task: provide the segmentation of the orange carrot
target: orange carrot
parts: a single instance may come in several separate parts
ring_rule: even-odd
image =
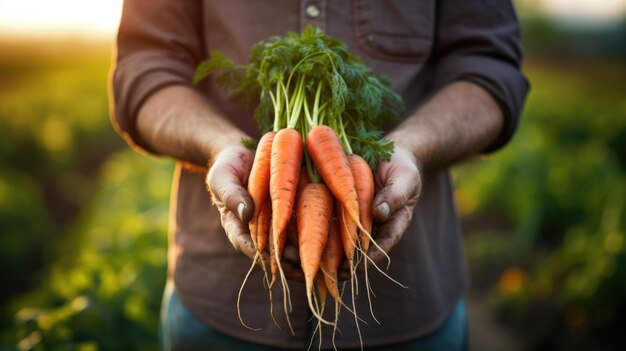
[[[343,205],[338,205],[337,211],[339,232],[345,254],[345,256],[348,260],[348,262],[352,265],[355,259],[355,255],[357,254],[357,248],[359,244],[356,242],[359,240],[357,226],[356,224],[349,216]]]
[[[264,272],[265,285],[269,287],[270,283],[267,273],[265,262],[262,258],[263,252],[268,249],[268,243],[271,239],[271,203],[269,197],[265,202],[261,209],[261,212],[258,217],[258,225],[257,248],[257,254],[261,260],[262,268]],[[270,314],[274,323],[278,326],[273,313],[273,305],[272,290],[269,288]],[[270,255],[270,262],[272,258]]]
[[[327,289],[330,295],[337,301],[341,301],[341,297],[338,284],[338,269],[343,259],[344,255],[342,240],[340,233],[339,224],[337,220],[333,219],[330,224],[328,240],[323,253],[321,263],[321,268]]]
[[[297,219],[294,213],[294,215],[290,221],[287,230],[287,242],[291,245],[297,248],[299,246],[298,241]],[[307,170],[303,167],[300,173],[298,186],[297,191],[296,199],[296,203],[298,203],[300,195],[304,186],[310,183],[310,181]]]
[[[271,228],[271,221],[272,209],[271,202],[267,198],[262,206],[258,217],[257,230],[257,235],[256,239],[257,251],[260,255],[267,249],[268,245],[270,228]]]
[[[375,188],[373,174],[371,169],[366,161],[362,157],[353,154],[349,156],[349,160],[355,182],[359,204],[360,220],[364,230],[359,230],[360,253],[366,256],[369,248],[371,236],[366,233],[371,233],[373,220],[371,210]],[[368,273],[368,260],[366,257],[363,261],[365,269],[365,285],[371,314],[375,321],[378,322],[374,314],[370,294],[371,290]]]
[[[248,181],[247,189],[253,201],[254,206],[254,210],[252,218],[249,224],[251,236],[254,243],[257,244],[258,224],[258,218],[262,210],[262,208],[269,194],[270,166],[271,150],[275,132],[271,131],[261,137],[258,145]]]
[[[347,156],[336,133],[329,127],[322,124],[311,129],[306,138],[306,144],[307,150],[322,178],[334,196],[344,208],[350,218],[359,226],[359,208],[354,180]]]
[[[307,135],[306,142],[307,150],[322,177],[338,201],[338,215],[340,222],[340,228],[343,245],[350,266],[351,280],[350,278],[353,312],[360,341],[361,339],[360,329],[358,325],[358,318],[355,301],[358,283],[356,273],[356,265],[358,261],[354,259],[357,252],[362,252],[357,242],[358,240],[356,228],[360,229],[367,235],[359,220],[359,207],[354,179],[350,165],[341,143],[337,135],[329,126],[315,126]],[[364,256],[366,260],[369,258]]]
[[[285,128],[276,133],[272,146],[271,161],[270,190],[270,196],[272,204],[272,227],[276,258],[279,262],[286,239],[285,231],[291,217],[296,195],[303,150],[302,139],[298,132],[295,129]],[[274,266],[271,273],[276,274]]]
[[[325,185],[321,183],[312,183],[303,187],[297,206],[297,219],[298,231],[299,251],[301,266],[305,279],[307,297],[310,309],[315,317],[320,321],[332,325],[332,323],[324,321],[320,313],[319,306],[313,305],[314,280],[318,273],[322,256],[328,237],[330,221],[333,211],[333,200],[332,196]]]
[[[375,190],[374,180],[372,171],[367,162],[361,157],[355,154],[353,154],[348,156],[348,158],[354,179],[358,202],[359,204],[359,217],[362,227],[367,233],[371,233],[373,220],[371,209]],[[360,230],[359,240],[363,253],[367,253],[369,248],[370,237]]]
[[[343,303],[339,289],[338,272],[339,267],[343,261],[344,253],[341,235],[339,225],[337,218],[331,220],[329,231],[329,236],[322,258],[320,268],[322,272],[326,288],[335,301],[335,315],[332,340],[335,345],[335,337],[338,321],[340,309]]]
[[[271,203],[269,198],[266,198],[265,202],[261,207],[261,211],[258,217],[257,229],[257,233],[255,245],[256,245],[257,253],[261,262],[261,266],[263,270],[265,282],[269,288],[270,281],[268,277],[265,260],[263,260],[263,253],[268,247],[271,225]],[[270,302],[271,300],[271,289],[270,291]]]
[[[279,273],[284,292],[284,309],[290,329],[294,335],[288,315],[287,303],[290,299],[289,288],[281,266],[280,261],[286,241],[286,228],[291,217],[295,199],[302,158],[303,147],[301,135],[294,128],[285,128],[277,132],[273,140],[270,165],[270,186],[269,190],[272,206],[272,241],[270,245],[273,250],[273,258],[271,262],[272,280],[270,284],[270,289],[275,281],[277,273]]]

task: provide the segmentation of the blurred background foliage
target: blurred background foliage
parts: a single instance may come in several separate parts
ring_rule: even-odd
[[[0,202],[0,350],[152,350],[156,348],[159,304],[166,276],[167,210],[173,162],[134,153],[113,131],[108,118],[107,87],[111,43],[76,39],[36,40],[0,39]],[[532,86],[519,130],[511,144],[501,151],[464,164],[454,169],[457,203],[466,234],[466,251],[473,280],[470,298],[486,301],[500,323],[515,333],[523,349],[626,349],[626,342],[621,333],[626,321],[626,175],[626,19],[609,24],[581,25],[548,17],[534,1],[518,1],[526,58],[524,69]]]

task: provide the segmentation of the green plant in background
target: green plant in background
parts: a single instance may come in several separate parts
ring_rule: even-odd
[[[626,310],[626,212],[626,177],[625,173],[626,109],[622,85],[626,78],[626,73],[610,62],[564,67],[536,62],[528,66],[527,72],[534,86],[528,101],[519,133],[509,147],[486,162],[468,165],[457,171],[459,205],[468,222],[495,217],[507,218],[508,226],[499,233],[481,233],[468,239],[468,254],[474,269],[480,271],[497,261],[503,273],[492,295],[504,318],[516,325],[533,330],[539,339],[548,338],[557,339],[560,333],[574,342],[609,330]]]
[[[166,245],[167,207],[172,163],[143,157],[130,150],[115,151],[124,144],[111,128],[107,114],[106,79],[109,66],[109,47],[70,43],[0,44],[0,205],[0,302],[0,350],[155,350],[159,307],[166,271]],[[502,319],[523,332],[523,338],[548,349],[594,348],[596,344],[624,345],[621,328],[626,322],[626,129],[625,71],[622,63],[600,60],[583,62],[559,59],[556,64],[534,59],[525,68],[533,86],[517,136],[507,148],[483,161],[472,162],[455,169],[456,198],[467,231],[466,250],[472,272],[473,291],[483,290]]]
[[[104,165],[97,180],[99,189],[91,205],[85,209],[67,237],[58,247],[58,258],[51,267],[43,283],[38,289],[14,302],[3,317],[4,323],[0,341],[0,349],[41,350],[75,349],[80,350],[156,350],[159,305],[166,276],[166,232],[168,217],[167,205],[172,171],[172,163],[143,157],[129,150],[112,155]]]
[[[40,259],[37,248],[41,249],[43,244],[50,238],[55,231],[56,227],[46,210],[41,188],[32,178],[26,177],[19,170],[9,169],[0,169],[0,282],[3,287],[7,287],[11,284],[17,284],[16,288],[20,288],[29,283],[22,274],[26,272],[35,270]]]
[[[108,104],[106,94],[107,72],[109,68],[109,46],[105,44],[91,44],[71,42],[29,42],[0,40],[0,114],[0,258],[0,286],[4,287],[0,293],[0,304],[11,297],[34,286],[43,264],[55,258],[46,256],[45,250],[63,236],[66,224],[91,197],[95,188],[93,178],[106,155],[123,144],[113,131],[108,120]]]

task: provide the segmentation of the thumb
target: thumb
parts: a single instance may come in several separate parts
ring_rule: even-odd
[[[384,223],[396,213],[400,209],[406,205],[408,201],[418,193],[418,180],[411,176],[404,174],[397,177],[391,177],[383,187],[376,195],[372,204],[372,213],[375,220],[379,223]]]
[[[211,170],[207,176],[207,182],[208,188],[217,206],[224,206],[228,210],[237,215],[240,220],[247,223],[251,218],[253,213],[253,203],[245,187],[244,188],[240,179],[226,169],[222,169],[216,164]]]
[[[219,197],[227,209],[237,215],[238,218],[245,223],[249,222],[253,213],[253,203],[246,189],[240,185],[230,184],[219,188],[216,191]]]

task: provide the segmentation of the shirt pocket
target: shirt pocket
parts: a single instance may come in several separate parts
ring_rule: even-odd
[[[426,59],[431,49],[434,34],[435,0],[353,0],[354,32],[357,44],[361,50],[375,58],[399,61],[414,62],[421,62]]]

